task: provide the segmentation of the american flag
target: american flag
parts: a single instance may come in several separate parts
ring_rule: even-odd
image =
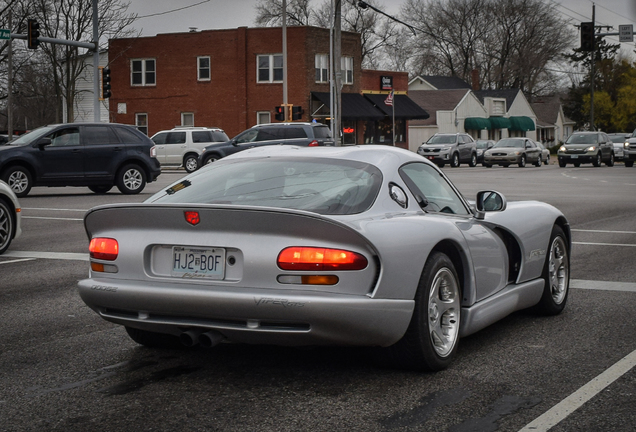
[[[385,105],[392,106],[393,104],[393,98],[394,94],[392,90],[384,101]]]

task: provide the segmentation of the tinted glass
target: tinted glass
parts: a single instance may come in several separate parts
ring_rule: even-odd
[[[165,133],[158,133],[151,138],[154,143],[159,145],[164,144],[166,143],[167,135],[169,134]]]
[[[289,128],[284,128],[284,137],[287,139],[294,139],[307,138],[307,135],[302,127],[287,127]]]
[[[192,142],[196,143],[211,142],[211,133],[208,131],[193,131],[192,134]]]
[[[430,138],[427,142],[427,144],[452,144],[456,143],[457,139],[457,135],[434,135],[434,136]]]
[[[428,201],[428,205],[425,210],[452,214],[467,215],[468,211],[464,205],[462,200],[448,182],[439,174],[435,168],[429,165],[421,163],[411,163],[403,166],[400,170],[400,175],[414,195],[420,195]]]
[[[137,132],[131,128],[123,127],[116,127],[115,130],[118,135],[123,143],[127,143],[134,144],[140,143],[144,141],[143,137],[139,135],[141,132]]]
[[[223,132],[217,131],[212,131],[212,135],[214,143],[215,142],[220,142],[229,141],[229,137]]]
[[[166,144],[182,144],[186,142],[186,132],[169,132],[166,140]]]
[[[524,140],[520,139],[516,139],[508,138],[507,139],[503,139],[497,142],[494,146],[494,148],[523,148],[525,147]]]
[[[115,144],[119,144],[119,140],[113,131],[111,127],[105,126],[83,126],[83,133],[82,137],[84,145],[98,145]]]
[[[47,136],[47,137],[51,139],[51,146],[59,147],[64,146],[80,146],[80,139],[79,128],[75,127],[71,128],[66,128],[58,130],[54,132]]]
[[[250,129],[240,134],[236,137],[236,141],[238,144],[242,144],[251,142],[255,141],[258,134],[258,130],[254,129]]]
[[[317,126],[319,127],[314,127],[312,128],[315,138],[331,138],[331,136],[330,129],[326,126]]]
[[[256,141],[266,141],[280,139],[284,138],[284,131],[280,128],[271,128],[263,128],[259,130],[257,136]]]
[[[566,144],[597,144],[597,134],[573,134],[566,140]]]
[[[376,167],[361,162],[313,158],[261,158],[230,161],[223,159],[191,175],[173,187],[150,198],[148,202],[231,204],[274,207],[305,210],[323,214],[355,214],[367,210],[373,203],[381,186],[382,174]]]
[[[8,145],[22,145],[34,142],[41,137],[49,133],[56,126],[43,126],[32,131],[19,136],[19,137],[13,139]]]

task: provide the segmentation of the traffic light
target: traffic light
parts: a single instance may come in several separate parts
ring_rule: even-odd
[[[302,119],[302,114],[303,116],[304,111],[301,106],[293,106],[292,109],[292,120],[298,120]]]
[[[102,99],[106,99],[111,97],[111,90],[110,92],[111,87],[110,83],[111,79],[110,74],[110,68],[106,67],[102,69]]]
[[[594,37],[595,39],[594,30],[594,22],[582,22],[580,27],[581,41],[581,45],[580,49],[583,51],[594,51]]]
[[[27,47],[30,49],[35,49],[39,46],[40,42],[38,38],[40,35],[39,29],[40,27],[39,23],[33,19],[28,19],[27,43]]]
[[[285,119],[285,111],[283,106],[276,106],[275,109],[275,119],[280,121],[284,121]]]

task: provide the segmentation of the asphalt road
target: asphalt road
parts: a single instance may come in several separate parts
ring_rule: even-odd
[[[458,360],[447,370],[433,374],[398,371],[377,366],[366,349],[330,348],[299,349],[262,346],[222,345],[211,350],[163,351],[147,349],[132,342],[121,327],[103,321],[79,299],[75,283],[87,275],[87,240],[81,220],[85,211],[95,205],[114,202],[139,202],[184,175],[183,171],[165,172],[139,196],[124,196],[114,190],[99,197],[85,188],[36,188],[22,200],[24,233],[0,259],[0,431],[341,431],[516,431],[525,430],[579,431],[632,431],[636,429],[636,319],[636,200],[636,168],[612,167],[559,168],[555,165],[523,168],[447,168],[443,169],[470,200],[481,189],[497,189],[510,200],[535,199],[549,202],[562,210],[572,223],[574,243],[571,266],[572,284],[568,305],[562,315],[546,318],[521,311],[461,341]]]

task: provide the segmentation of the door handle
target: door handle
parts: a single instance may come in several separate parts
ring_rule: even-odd
[[[115,147],[114,146],[113,151],[117,152],[122,150],[122,148],[120,147]]]

